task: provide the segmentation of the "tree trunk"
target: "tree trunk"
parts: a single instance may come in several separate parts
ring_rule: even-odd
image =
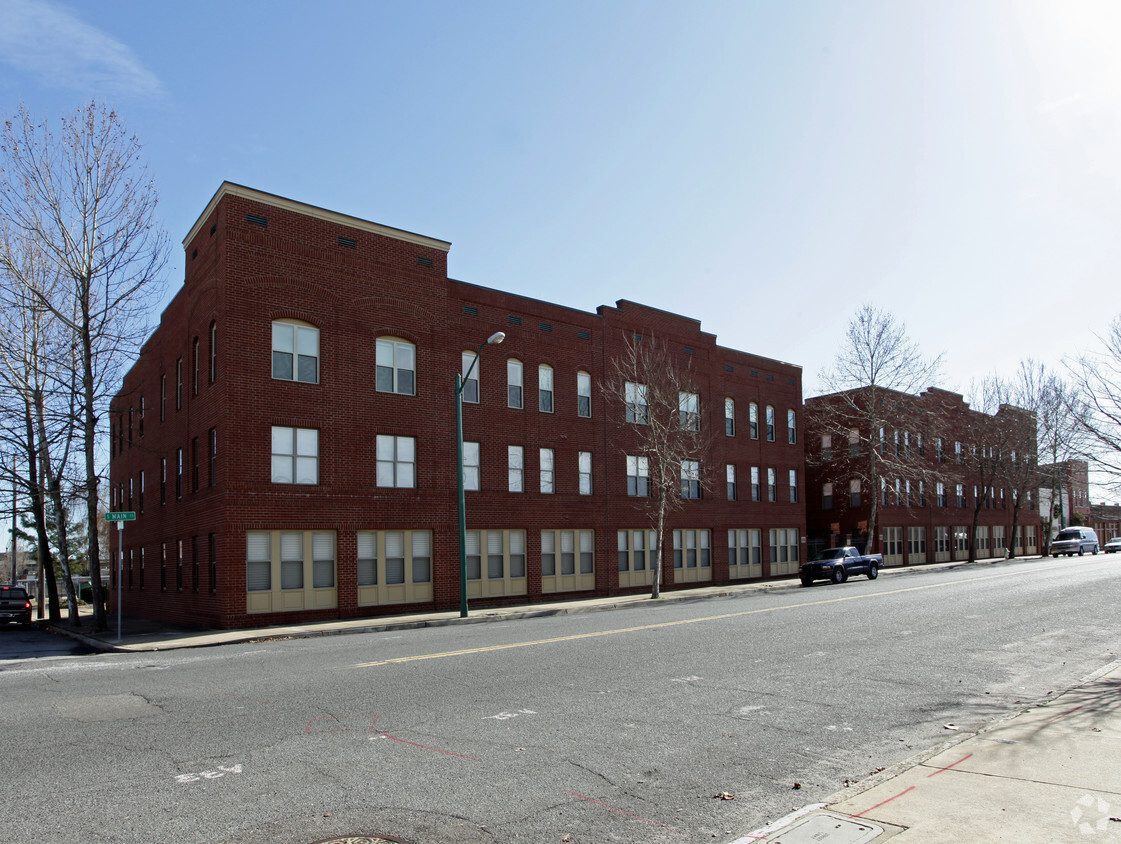
[[[59,621],[61,616],[49,539],[46,526],[45,496],[39,480],[38,459],[30,402],[25,398],[25,423],[26,449],[28,461],[28,486],[31,499],[39,552],[38,556],[42,581],[46,587],[48,600],[48,618],[53,622]]]
[[[78,608],[78,597],[74,589],[72,574],[69,563],[67,527],[67,514],[62,502],[60,483],[57,478],[52,477],[50,481],[50,489],[52,504],[55,509],[59,551],[59,564],[62,571],[65,590],[68,601],[68,621],[74,627],[80,627],[81,623]]]
[[[658,545],[656,557],[655,569],[651,594],[651,599],[656,599],[660,597],[660,590],[663,567],[663,561],[664,545],[663,541],[665,514],[664,496],[659,504],[656,535]]]
[[[101,581],[98,527],[99,512],[98,489],[98,477],[95,464],[96,426],[92,340],[90,335],[89,316],[85,315],[82,324],[82,371],[84,407],[83,420],[83,442],[85,461],[88,553],[93,609],[93,630],[100,631],[107,630],[105,595]],[[87,277],[86,285],[91,281]]]
[[[1016,546],[1016,532],[1019,525],[1019,513],[1020,507],[1018,503],[1013,506],[1013,517],[1011,529],[1011,540],[1009,544],[1009,549],[1008,559],[1014,559],[1017,557]]]

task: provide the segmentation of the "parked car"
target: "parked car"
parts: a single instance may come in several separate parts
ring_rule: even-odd
[[[1085,527],[1069,527],[1061,530],[1051,542],[1050,551],[1052,557],[1057,557],[1062,554],[1069,556],[1077,554],[1081,557],[1087,550],[1092,554],[1097,554],[1099,549],[1099,542],[1096,533],[1093,529]]]
[[[1110,539],[1103,547],[1105,553],[1121,552],[1121,536]]]
[[[32,614],[32,604],[24,587],[3,585],[0,589],[0,622],[14,622],[19,623],[26,627],[31,624]]]
[[[835,583],[842,583],[852,574],[865,574],[869,580],[877,579],[882,562],[882,554],[862,555],[856,547],[848,546],[824,549],[816,559],[799,566],[799,575],[803,586],[808,586],[815,580],[827,579]]]

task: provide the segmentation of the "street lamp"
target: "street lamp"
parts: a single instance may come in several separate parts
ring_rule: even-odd
[[[489,337],[480,346],[466,373],[456,375],[455,386],[456,406],[457,462],[458,499],[459,568],[460,584],[460,617],[465,618],[468,614],[466,556],[466,530],[463,443],[463,404],[462,391],[477,363],[479,356],[486,345],[503,343],[505,336],[504,332],[496,332]]]

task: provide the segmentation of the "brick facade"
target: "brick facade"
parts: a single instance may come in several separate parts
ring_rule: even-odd
[[[792,574],[791,560],[770,561],[768,531],[791,531],[795,557],[805,553],[803,493],[789,494],[789,472],[804,486],[800,367],[719,346],[698,321],[624,300],[588,313],[447,278],[447,243],[224,183],[185,240],[186,275],[183,287],[165,311],[111,405],[111,507],[138,512],[125,529],[124,612],[189,625],[234,627],[382,614],[456,607],[459,599],[454,380],[463,356],[499,330],[506,342],[484,348],[478,362],[479,402],[464,402],[464,440],[479,444],[481,489],[466,494],[467,527],[484,541],[506,542],[506,577],[488,581],[486,550],[471,606],[640,591],[650,587],[619,579],[617,533],[649,527],[627,490],[626,434],[600,390],[626,335],[655,336],[669,345],[697,376],[704,420],[719,430],[702,472],[716,474],[711,493],[672,512],[670,530],[708,531],[709,567],[676,568],[667,535],[663,588]],[[317,373],[310,382],[273,377],[273,326],[275,322],[318,329]],[[314,484],[272,483],[272,438],[275,429],[318,432]],[[583,578],[543,577],[543,531],[591,542],[594,572]],[[415,395],[376,390],[377,339],[389,338],[415,350]],[[383,568],[399,540],[420,542],[407,551],[406,578],[420,578],[430,558],[430,577],[407,593],[362,573],[364,548],[377,547]],[[378,486],[378,436],[415,442],[415,486]],[[276,582],[300,568],[284,568],[302,533],[307,577],[319,579],[319,543],[329,537],[334,557],[330,588],[281,589]],[[247,538],[265,542],[272,580],[266,594],[247,591]],[[759,531],[759,565],[729,568],[728,531]],[[777,471],[779,502],[748,500],[751,466]],[[777,437],[751,439],[747,417],[750,403],[775,408]],[[524,492],[509,492],[508,446],[524,448]],[[508,407],[507,362],[521,361],[524,408]],[[538,373],[543,364],[553,371],[553,411],[538,409]],[[539,492],[540,448],[553,450],[554,492]],[[591,376],[591,416],[578,415],[577,372]],[[591,453],[591,494],[580,494],[579,453]],[[724,479],[727,464],[736,465],[742,494],[728,501]],[[725,398],[735,401],[735,431],[725,433]],[[787,411],[794,411],[795,443],[787,435]],[[162,461],[168,472],[161,499]]]
[[[1036,500],[1037,488],[1034,466],[1035,415],[1018,407],[1003,405],[991,416],[971,409],[961,395],[933,387],[917,396],[880,390],[881,398],[890,408],[882,431],[870,431],[857,419],[845,419],[857,391],[811,398],[804,403],[807,420],[807,527],[811,552],[830,545],[851,544],[884,554],[884,565],[906,565],[969,559],[971,543],[977,558],[1004,556],[1015,540],[1015,554],[1038,553],[1041,538]],[[876,448],[881,456],[880,489],[868,489],[868,448]],[[873,501],[876,505],[875,536],[867,536]],[[850,486],[860,474],[860,491]]]

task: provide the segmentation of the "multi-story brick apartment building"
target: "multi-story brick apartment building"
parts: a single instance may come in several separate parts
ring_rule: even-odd
[[[1002,555],[1014,545],[1016,555],[1037,553],[1039,540],[1034,467],[1035,419],[1030,412],[1005,404],[992,416],[972,410],[961,395],[933,387],[916,396],[880,389],[880,397],[890,405],[889,423],[874,431],[859,428],[860,420],[849,412],[860,404],[860,390],[809,398],[804,405],[807,422],[807,527],[810,552],[829,545],[850,544],[883,554],[885,566],[969,559],[971,539],[976,559]],[[869,489],[868,448],[877,448],[879,488]],[[874,503],[876,507],[874,537],[867,536]]]
[[[1041,522],[1045,526],[1050,525],[1052,536],[1061,529],[1071,524],[1090,525],[1091,507],[1089,492],[1089,463],[1084,460],[1073,459],[1039,466],[1039,506]]]
[[[1091,505],[1088,525],[1096,531],[1102,546],[1111,539],[1121,536],[1121,505],[1102,504]]]
[[[652,582],[652,533],[640,503],[642,456],[627,454],[623,409],[608,406],[601,388],[627,336],[659,337],[694,374],[702,419],[717,434],[702,467],[716,492],[683,502],[667,526],[663,588],[794,574],[805,543],[800,367],[723,347],[694,320],[627,301],[585,312],[447,278],[447,243],[224,182],[185,239],[186,278],[111,404],[111,507],[138,513],[125,529],[121,594],[124,613],[197,625],[233,627],[457,607],[460,599],[454,385],[490,334],[505,332],[503,344],[484,346],[464,390],[468,594],[473,606],[647,590]]]

